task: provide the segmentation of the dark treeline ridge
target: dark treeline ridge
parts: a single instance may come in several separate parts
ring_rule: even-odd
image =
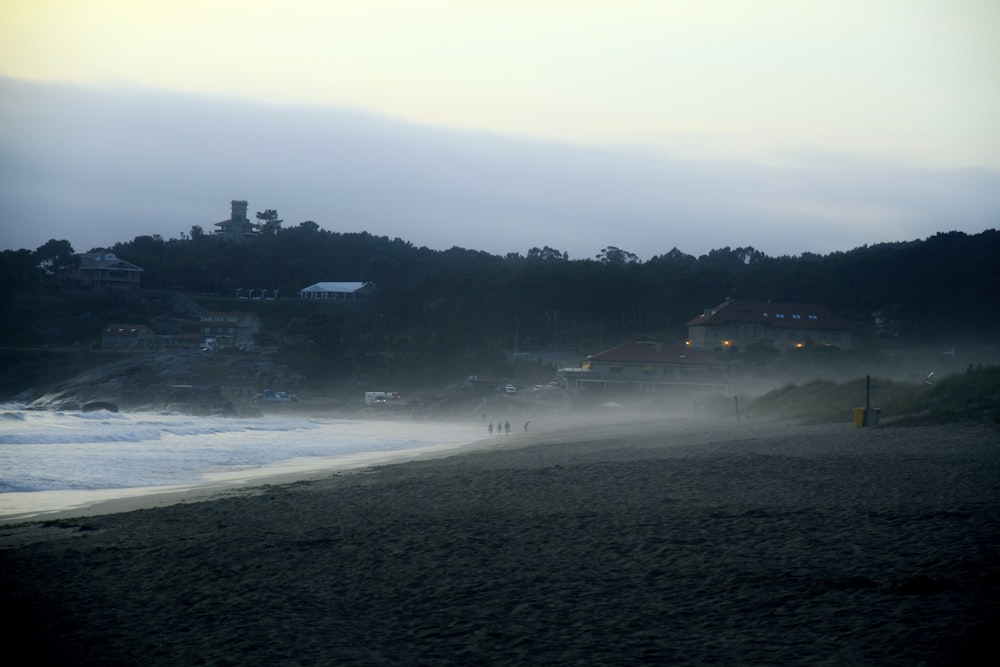
[[[626,250],[608,246],[594,259],[570,260],[564,252],[548,247],[500,256],[456,247],[441,252],[383,236],[325,231],[314,222],[304,222],[234,243],[196,228],[179,238],[140,236],[109,248],[121,258],[143,268],[143,293],[184,292],[214,309],[255,310],[272,334],[298,340],[328,363],[359,365],[358,359],[397,356],[393,367],[417,369],[425,364],[545,346],[592,352],[630,339],[685,340],[685,322],[727,298],[809,302],[822,305],[856,322],[861,333],[872,333],[873,313],[880,313],[891,337],[916,342],[987,341],[1000,327],[1000,232],[993,229],[972,235],[961,232],[940,233],[927,239],[866,246],[840,253],[771,257],[753,248],[721,248],[696,258],[675,248],[643,262]],[[0,264],[8,329],[5,344],[61,344],[91,328],[91,340],[110,317],[156,322],[156,307],[150,300],[111,312],[72,313],[76,326],[33,327],[24,295],[69,291],[70,283],[59,279],[73,268],[70,243],[53,240],[36,250],[3,251]],[[320,281],[371,281],[378,286],[373,300],[360,305],[299,303],[298,290]],[[278,290],[276,302],[235,302],[236,289]]]

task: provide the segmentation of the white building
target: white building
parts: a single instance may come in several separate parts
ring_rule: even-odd
[[[375,289],[374,283],[368,282],[318,282],[299,291],[300,298],[304,300],[317,301],[361,301],[367,299]]]

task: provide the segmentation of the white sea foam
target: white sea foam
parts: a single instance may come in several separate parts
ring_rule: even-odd
[[[0,496],[11,493],[122,489],[190,485],[216,480],[236,472],[260,471],[295,460],[298,469],[307,468],[311,460],[321,468],[336,467],[337,460],[356,461],[363,455],[383,453],[416,454],[433,447],[457,447],[480,437],[481,425],[458,426],[453,424],[385,422],[306,418],[272,418],[236,419],[155,413],[67,412],[27,411],[16,405],[0,405]]]

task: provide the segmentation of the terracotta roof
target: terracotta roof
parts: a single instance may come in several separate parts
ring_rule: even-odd
[[[251,313],[235,311],[210,311],[200,315],[200,322],[204,323],[217,322],[239,322],[252,319],[259,320],[255,314]]]
[[[594,361],[616,363],[636,363],[682,365],[721,365],[725,363],[712,356],[689,348],[680,344],[662,344],[650,342],[632,342],[595,354],[588,356],[586,361]]]
[[[823,307],[808,303],[728,300],[708,310],[685,323],[688,327],[708,324],[717,325],[724,325],[732,323],[760,323],[775,327],[851,330],[853,326],[844,318]]]

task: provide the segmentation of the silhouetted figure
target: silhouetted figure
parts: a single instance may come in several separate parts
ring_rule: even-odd
[[[524,425],[524,432],[527,433],[529,429],[529,427],[530,421],[526,421]]]
[[[488,425],[488,432],[491,436],[493,434],[493,430],[494,428],[492,423],[491,421]]]
[[[509,434],[510,432],[510,426],[509,421],[506,421],[504,425],[505,433]]]

